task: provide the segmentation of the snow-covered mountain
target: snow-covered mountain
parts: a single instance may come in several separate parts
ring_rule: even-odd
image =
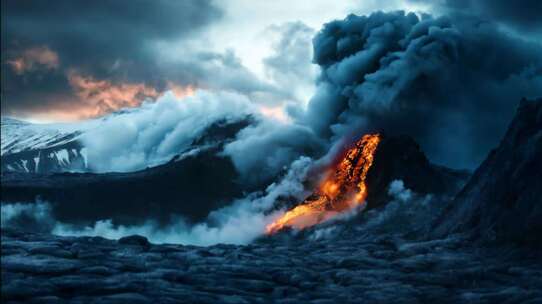
[[[86,150],[79,139],[84,132],[84,125],[68,124],[35,124],[7,117],[1,117],[1,166],[2,172],[14,172],[45,173],[69,171],[86,171],[88,167],[87,162]]]

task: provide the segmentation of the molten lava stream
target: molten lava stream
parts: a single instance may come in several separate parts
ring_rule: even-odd
[[[266,227],[266,233],[271,234],[275,233],[286,227],[301,229],[318,224],[331,218],[340,213],[364,204],[367,196],[367,187],[365,183],[368,171],[372,165],[377,147],[380,141],[380,134],[366,134],[357,142],[354,147],[348,150],[339,164],[334,168],[333,173],[326,178],[312,195],[305,199],[301,204],[290,210]]]

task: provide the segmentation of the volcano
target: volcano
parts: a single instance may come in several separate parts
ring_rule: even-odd
[[[395,180],[401,180],[410,189],[417,193],[437,195],[444,199],[448,199],[454,196],[465,183],[470,173],[464,170],[455,170],[433,164],[429,161],[419,146],[410,136],[386,136],[382,134],[368,134],[361,137],[354,145],[340,156],[339,161],[328,169],[323,178],[311,195],[266,227],[267,234],[272,234],[286,228],[302,229],[325,221],[343,212],[357,208],[366,209],[382,208],[391,200],[387,190],[388,185]]]

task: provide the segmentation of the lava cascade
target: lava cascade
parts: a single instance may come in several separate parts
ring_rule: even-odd
[[[340,213],[363,205],[367,196],[367,187],[365,181],[370,168],[373,162],[375,153],[380,140],[380,134],[366,134],[350,149],[347,151],[342,159],[327,175],[316,190],[299,205],[284,214],[266,227],[266,234],[272,234],[286,227],[301,229],[320,223],[327,220]]]

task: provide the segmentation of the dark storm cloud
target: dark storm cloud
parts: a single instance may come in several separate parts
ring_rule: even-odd
[[[42,108],[59,100],[67,100],[71,102],[77,99],[73,92],[73,85],[68,77],[69,71],[74,71],[94,81],[106,80],[112,84],[125,82],[142,83],[159,89],[165,85],[152,47],[154,43],[172,41],[193,37],[214,21],[220,18],[221,12],[208,1],[23,1],[9,0],[2,2],[2,29],[1,33],[2,45],[2,84],[3,96],[2,101],[3,113],[29,108]],[[178,74],[176,81],[187,82],[194,78],[187,67],[187,75]],[[57,61],[52,63],[56,55]]]
[[[400,12],[386,13],[379,12],[366,16],[351,15],[344,20],[327,23],[314,40],[314,59],[322,68],[318,89],[309,106],[308,123],[321,135],[331,137],[354,136],[356,132],[383,130],[388,133],[404,133],[414,136],[433,161],[457,167],[472,167],[478,164],[488,151],[497,144],[521,96],[532,97],[542,95],[542,49],[540,45],[513,38],[498,30],[495,24],[470,17],[433,18]]]
[[[446,13],[461,13],[465,14],[476,15],[482,18],[499,22],[504,24],[522,33],[535,33],[542,34],[542,1],[536,0],[519,0],[515,1],[509,0],[446,0],[442,2],[438,2],[440,7]],[[413,2],[423,2],[435,5],[435,1],[421,0],[410,0]]]
[[[148,59],[148,43],[157,41],[182,38],[183,36],[194,35],[205,26],[220,16],[220,12],[207,1],[7,1],[2,2],[2,46],[2,51],[17,51],[29,47],[45,45],[58,53],[63,63],[68,65],[73,64],[107,76],[115,62],[125,60],[136,64],[140,62],[145,63]]]

